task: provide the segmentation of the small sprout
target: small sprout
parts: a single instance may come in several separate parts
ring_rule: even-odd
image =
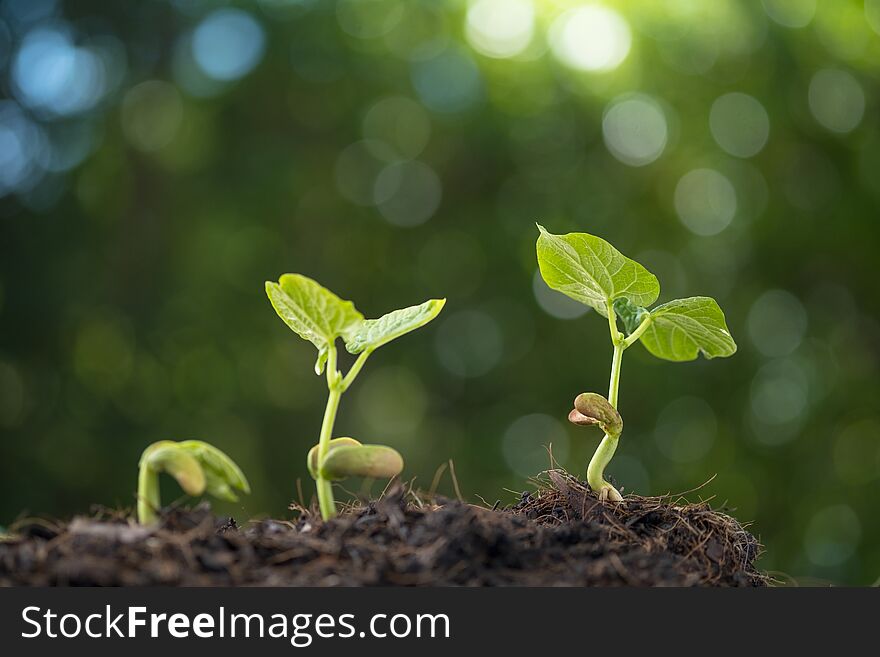
[[[336,511],[331,482],[354,476],[389,478],[402,472],[403,459],[394,449],[379,445],[364,445],[355,439],[346,437],[331,438],[341,396],[354,381],[369,356],[378,348],[432,321],[442,310],[446,299],[433,299],[419,305],[393,311],[377,319],[366,320],[352,302],[343,300],[313,280],[298,274],[284,274],[277,283],[266,282],[267,295],[280,318],[299,336],[311,342],[319,350],[314,371],[319,375],[325,372],[329,394],[318,444],[309,451],[307,458],[308,469],[316,484],[319,506],[324,520],[335,517]],[[337,369],[337,341],[341,337],[348,352],[358,357],[345,375]]]
[[[659,296],[660,288],[657,278],[640,264],[624,256],[605,240],[585,233],[554,235],[538,225],[537,256],[540,271],[548,286],[592,308],[608,321],[613,352],[608,399],[595,393],[583,393],[576,398],[575,407],[569,414],[569,421],[579,425],[597,425],[606,433],[587,468],[588,485],[604,500],[621,501],[623,496],[604,479],[604,470],[616,450],[624,424],[617,410],[619,384],[623,352],[639,340],[653,356],[670,361],[692,361],[701,353],[707,358],[731,356],[736,350],[736,345],[726,325],[724,314],[713,299],[706,297],[680,299],[649,309]],[[623,331],[618,327],[618,319],[622,325]]]
[[[180,442],[166,441],[153,442],[142,454],[139,465],[138,508],[138,519],[141,524],[153,523],[157,518],[157,511],[161,508],[159,484],[159,474],[164,472],[175,478],[186,494],[197,497],[205,492],[219,499],[233,502],[237,500],[236,490],[246,493],[250,493],[250,487],[242,471],[225,453],[205,442],[193,440]]]

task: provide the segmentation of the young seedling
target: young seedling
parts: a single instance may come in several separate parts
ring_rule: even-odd
[[[679,299],[648,309],[659,297],[660,288],[657,278],[640,264],[624,256],[606,241],[585,233],[554,235],[538,224],[537,257],[541,274],[548,286],[590,307],[608,320],[613,351],[608,398],[595,393],[583,393],[576,398],[568,420],[579,425],[597,425],[605,434],[588,466],[587,480],[592,490],[599,494],[601,500],[622,501],[622,496],[604,477],[604,471],[614,454],[623,428],[623,421],[617,410],[622,358],[624,351],[639,340],[653,356],[673,362],[695,360],[700,352],[708,359],[733,355],[737,347],[726,325],[724,314],[714,299],[707,297],[694,297]]]
[[[159,481],[159,474],[165,472],[175,478],[180,486],[188,495],[197,496],[205,492],[219,499],[233,502],[238,500],[234,490],[250,493],[250,487],[242,471],[225,453],[205,442],[193,440],[178,442],[165,440],[151,444],[142,454],[139,465],[138,502],[138,518],[140,523],[145,524],[154,522],[161,507]]]
[[[314,372],[320,376],[326,368],[326,380],[329,393],[318,443],[308,453],[307,466],[316,483],[318,501],[322,516],[326,520],[337,515],[331,482],[351,476],[390,478],[400,473],[403,467],[402,456],[392,448],[380,445],[365,445],[350,437],[331,438],[341,397],[357,377],[367,359],[375,350],[393,340],[428,323],[438,315],[446,299],[432,299],[420,305],[393,311],[378,319],[366,320],[351,301],[343,300],[311,279],[298,274],[284,274],[277,283],[266,281],[266,292],[279,317],[299,336],[311,342],[319,350]],[[345,375],[337,369],[337,353],[336,342],[341,337],[348,352],[359,356]]]

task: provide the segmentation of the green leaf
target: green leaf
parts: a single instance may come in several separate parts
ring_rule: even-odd
[[[347,338],[364,320],[351,301],[343,300],[310,278],[297,274],[285,274],[280,278],[278,283],[266,282],[266,292],[279,317],[298,335],[314,344],[319,353],[315,368],[317,374],[323,372],[329,347],[337,337]]]
[[[729,356],[736,352],[737,347],[726,325],[724,314],[714,299],[707,297],[693,297],[672,301],[657,307],[651,311],[650,319],[651,323],[642,335],[640,339],[649,352],[660,358],[672,361],[685,361],[694,360],[701,351],[706,358],[723,357]]]
[[[329,452],[320,467],[320,474],[322,478],[330,480],[341,480],[351,476],[356,476],[376,478],[389,478],[395,476],[403,470],[403,460],[400,454],[392,448],[380,445],[342,445]]]
[[[241,470],[229,456],[215,447],[203,441],[191,440],[178,443],[180,449],[188,453],[198,461],[204,473],[206,492],[217,498],[233,502],[238,500],[235,490],[246,493],[250,492],[249,483]]]
[[[603,316],[607,317],[607,304],[618,298],[625,298],[637,306],[648,306],[658,298],[660,289],[657,278],[640,264],[624,256],[605,240],[585,233],[571,233],[564,235],[554,235],[538,224],[540,233],[537,243],[537,254],[540,271],[549,287],[593,308]]]
[[[315,363],[314,368],[316,375],[321,375],[324,371],[327,362],[329,357],[329,351],[326,347],[319,350],[318,356]]]
[[[632,302],[625,298],[614,299],[613,308],[617,317],[622,321],[627,336],[632,334],[642,323],[646,319],[650,316],[650,312],[646,308],[639,306],[635,306]]]
[[[346,349],[353,354],[357,354],[367,349],[373,350],[405,334],[423,326],[435,318],[441,311],[445,303],[446,299],[433,299],[418,305],[396,310],[385,315],[378,319],[365,320],[345,339]]]

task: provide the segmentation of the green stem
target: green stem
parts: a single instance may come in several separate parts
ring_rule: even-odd
[[[608,490],[608,497],[613,499],[613,501],[618,501],[622,498],[617,490],[609,483],[604,478],[604,470],[612,458],[616,450],[619,440],[619,436],[613,436],[606,434],[600,443],[589,464],[587,471],[587,481],[591,489],[596,492],[601,493],[604,488]]]
[[[587,481],[592,490],[606,496],[613,501],[619,501],[623,498],[618,491],[604,479],[604,471],[616,451],[620,436],[606,433],[599,445],[590,462],[587,471]],[[616,317],[610,303],[607,307],[612,340],[614,347],[609,387],[608,400],[613,407],[617,409],[618,401],[619,385],[623,353],[630,344],[616,328]],[[644,330],[641,325],[639,329]]]
[[[331,345],[329,350],[327,368],[327,380],[329,392],[318,445],[317,464],[321,464],[327,455],[335,421],[343,389],[343,383],[341,375],[337,370],[337,357],[335,345]],[[331,482],[319,475],[316,479],[316,484],[319,507],[324,520],[328,520],[336,516],[336,511]]]
[[[317,459],[318,464],[322,463],[327,454],[342,392],[337,386],[330,389],[321,430]],[[319,505],[324,521],[336,516],[335,502],[333,496],[331,481],[322,478],[319,474],[316,480]]]
[[[623,344],[625,349],[635,343],[647,329],[653,320],[649,314],[642,322],[632,334],[624,340]]]
[[[625,336],[618,330],[616,323],[616,314],[613,309],[612,303],[609,300],[606,304],[606,312],[609,324],[609,327],[612,344],[616,345],[622,342]]]
[[[147,460],[144,456],[141,461],[139,472],[137,500],[138,519],[141,524],[150,524],[157,520],[157,510],[161,508],[159,480],[159,473],[147,464]]]
[[[609,386],[608,402],[616,409],[618,404],[618,394],[623,352],[627,348],[617,343],[614,348]]]
[[[372,351],[368,349],[361,353],[347,374],[343,377],[341,372],[337,371],[337,353],[335,345],[331,344],[328,351],[327,372],[327,382],[329,393],[318,445],[317,458],[318,469],[320,473],[320,466],[328,453],[336,417],[342,395],[355,380]],[[336,510],[331,481],[323,478],[319,474],[316,479],[316,483],[319,506],[323,519],[328,520],[336,516]]]
[[[604,479],[604,470],[613,457],[619,441],[619,435],[612,435],[606,433],[599,445],[590,462],[587,471],[587,480],[592,490],[600,493],[604,490],[608,491],[606,496],[613,501],[618,501],[622,498],[617,490]],[[617,407],[619,383],[624,345],[616,344],[614,349],[608,399],[612,406]]]
[[[342,381],[342,390],[344,393],[353,382],[361,370],[368,357],[372,352],[369,348],[361,353],[351,368]]]

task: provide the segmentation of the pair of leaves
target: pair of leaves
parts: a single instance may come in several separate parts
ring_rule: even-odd
[[[656,357],[672,361],[686,361],[695,359],[701,353],[707,358],[730,356],[736,351],[736,345],[727,327],[724,315],[717,303],[709,297],[692,297],[663,304],[649,311],[647,307],[659,298],[660,287],[656,277],[640,264],[626,257],[605,240],[585,233],[553,235],[540,225],[537,252],[539,267],[544,279],[551,288],[593,308],[607,318],[609,305],[620,317],[629,335],[645,321],[650,323],[639,337],[646,349]]]
[[[350,437],[340,437],[330,441],[327,453],[322,463],[318,464],[318,444],[311,448],[307,457],[307,466],[313,479],[321,478],[332,481],[342,480],[350,476],[357,476],[375,478],[390,478],[400,473],[403,468],[403,460],[400,454],[392,448],[380,445],[365,445]]]
[[[266,282],[267,295],[280,318],[299,336],[313,343],[318,350],[318,358],[315,368],[317,374],[323,373],[330,347],[337,338],[342,338],[349,353],[358,354],[367,350],[372,351],[405,334],[425,325],[437,316],[445,304],[445,299],[433,299],[419,305],[393,311],[377,319],[367,320],[355,307],[353,303],[342,299],[310,278],[297,274],[286,274],[281,276],[278,283]]]
[[[219,499],[233,502],[238,500],[236,492],[250,493],[250,488],[246,478],[241,470],[229,456],[215,447],[202,441],[190,440],[181,442],[167,441],[159,441],[146,449],[141,459],[141,467],[147,467],[157,472],[165,472],[174,477],[183,490],[190,495],[196,496],[206,492]]]

